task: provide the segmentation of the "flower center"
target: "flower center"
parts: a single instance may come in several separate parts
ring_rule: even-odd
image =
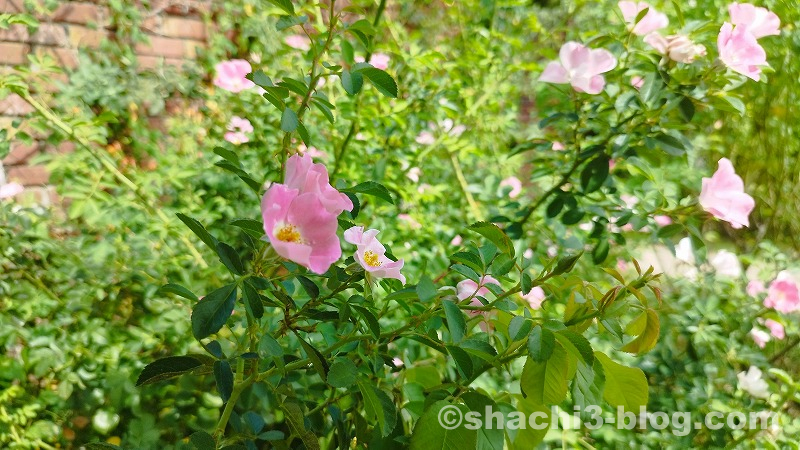
[[[372,251],[367,250],[364,254],[363,258],[366,264],[372,267],[377,267],[381,266],[381,262],[379,260],[379,255]]]
[[[296,243],[302,243],[303,241],[302,237],[300,233],[294,225],[286,224],[279,227],[275,233],[275,237],[280,241]]]

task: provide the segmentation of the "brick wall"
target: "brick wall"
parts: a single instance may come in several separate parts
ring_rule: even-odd
[[[8,29],[0,31],[0,73],[8,72],[11,66],[27,63],[29,54],[49,54],[67,71],[77,66],[79,52],[95,52],[103,40],[113,37],[113,29],[110,25],[109,12],[105,0],[62,1],[52,13],[38,16],[42,24],[33,34],[23,25],[13,25]],[[213,0],[150,0],[150,7],[142,10],[144,20],[141,28],[149,36],[149,44],[139,44],[135,48],[141,70],[153,69],[162,63],[179,67],[187,60],[195,59],[197,48],[205,45],[208,31],[203,17],[208,11]],[[54,197],[48,182],[49,175],[44,167],[29,164],[32,157],[41,152],[70,152],[75,146],[67,142],[56,148],[49,148],[42,140],[36,140],[31,144],[12,142],[10,154],[1,161],[0,170],[4,170],[8,181],[15,181],[25,185],[28,196],[32,191],[40,202],[47,203]],[[0,128],[8,127],[13,120],[31,113],[31,107],[19,97],[12,95],[0,101]],[[26,9],[25,0],[0,0],[0,13],[35,13]]]

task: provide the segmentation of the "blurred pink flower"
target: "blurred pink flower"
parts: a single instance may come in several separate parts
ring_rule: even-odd
[[[301,155],[295,154],[290,157],[286,164],[285,183],[288,188],[296,189],[303,193],[315,193],[324,207],[328,212],[337,216],[344,210],[351,211],[354,203],[348,197],[331,186],[329,182],[329,176],[326,168],[323,164],[313,163],[311,155]]]
[[[627,270],[629,266],[628,262],[623,259],[619,258],[618,257],[616,266],[618,271],[625,271]]]
[[[456,247],[457,247],[461,245],[463,241],[463,238],[459,235],[457,235],[451,240],[450,245]]]
[[[404,364],[403,360],[398,357],[394,357],[392,360],[393,365],[396,367],[400,367],[404,366]]]
[[[447,118],[442,121],[441,126],[445,131],[449,134],[454,137],[458,137],[462,135],[465,130],[466,132],[466,126],[462,125],[456,125],[452,119]]]
[[[628,26],[634,34],[641,36],[648,34],[659,29],[664,28],[670,23],[666,15],[657,11],[646,2],[620,1],[618,5],[622,13],[624,19]],[[638,14],[647,8],[647,13],[640,19],[638,23],[635,22]]]
[[[531,308],[535,310],[539,309],[546,297],[544,290],[539,286],[534,286],[528,294],[522,296],[523,299],[527,301]]]
[[[694,62],[697,57],[706,55],[706,48],[702,45],[696,44],[685,35],[672,35],[664,37],[659,34],[654,32],[645,36],[644,41],[663,55],[667,56],[674,61],[688,64]]]
[[[418,183],[420,178],[421,173],[421,169],[418,167],[411,167],[406,174],[407,178],[408,178],[413,181],[413,182]]]
[[[532,249],[528,248],[523,253],[523,257],[527,259],[532,259],[534,256],[534,252]]]
[[[741,264],[735,254],[726,250],[721,250],[713,254],[709,259],[709,263],[717,275],[732,277],[740,277],[742,272]]]
[[[462,301],[473,295],[484,297],[491,292],[488,288],[484,287],[488,284],[494,284],[501,287],[501,283],[490,275],[485,275],[480,280],[480,286],[474,281],[469,279],[459,282],[456,287],[458,299]],[[480,303],[475,306],[482,306]]]
[[[302,155],[307,155],[313,158],[322,159],[326,159],[327,155],[325,152],[321,151],[314,146],[308,147],[304,144],[299,144],[297,151]]]
[[[284,41],[288,46],[299,50],[306,51],[310,49],[311,42],[309,38],[304,35],[296,34],[285,37]]]
[[[219,62],[215,67],[216,73],[213,83],[222,89],[236,93],[255,86],[253,82],[245,78],[246,75],[252,72],[251,64],[245,60],[237,59]]]
[[[229,131],[224,134],[224,139],[229,142],[235,145],[238,145],[249,142],[249,138],[246,133],[240,132],[233,132]]]
[[[638,90],[643,86],[645,81],[643,77],[636,75],[638,76],[633,76],[630,81],[631,86]]]
[[[562,151],[566,149],[565,145],[562,142],[556,141],[555,140],[552,144],[552,150],[557,151]]]
[[[757,296],[761,293],[765,292],[766,290],[764,283],[759,280],[752,280],[747,283],[746,290],[747,294],[753,297]]]
[[[626,207],[626,208],[631,209],[636,205],[638,204],[639,200],[637,197],[630,195],[626,194],[622,194],[621,196],[620,194],[620,198],[624,203]]]
[[[0,199],[11,198],[23,192],[25,188],[20,184],[16,182],[10,182],[12,183],[7,183],[0,186]]]
[[[355,258],[362,267],[376,278],[393,278],[399,280],[405,285],[406,279],[400,272],[404,264],[403,258],[395,262],[385,256],[386,248],[375,238],[379,231],[375,229],[370,229],[366,231],[360,226],[354,226],[344,232],[344,239],[357,247]]]
[[[764,306],[768,308],[773,308],[782,313],[789,313],[800,310],[800,291],[797,283],[789,273],[785,271],[781,271],[778,275],[775,280],[770,283],[767,296],[764,301]]]
[[[318,192],[303,192],[276,182],[264,195],[261,206],[265,232],[272,246],[280,256],[304,266],[317,273],[323,273],[342,255],[339,239],[336,233],[338,226],[337,215],[326,210]]]
[[[731,162],[725,158],[721,158],[718,163],[718,170],[709,178],[702,178],[702,187],[699,199],[700,205],[707,211],[719,219],[729,222],[733,228],[739,229],[743,226],[749,226],[748,216],[755,207],[755,201],[751,196],[745,193],[743,181],[735,172]]]
[[[605,86],[605,79],[601,74],[609,71],[616,67],[617,61],[611,53],[604,49],[591,49],[576,42],[567,42],[561,48],[559,54],[559,61],[553,61],[548,64],[540,76],[539,81],[561,84],[569,83],[578,92],[584,92],[590,94],[599,94]]]
[[[382,70],[386,70],[390,61],[389,55],[382,53],[374,53],[371,57],[369,62],[374,67]]]
[[[734,28],[732,24],[725,22],[721,29],[717,41],[719,53],[719,59],[729,68],[756,81],[760,80],[761,66],[767,65],[765,50],[759,45],[756,39],[747,29],[747,25],[738,25]]]
[[[664,215],[657,215],[653,217],[654,221],[657,225],[662,227],[667,226],[673,223],[672,219],[668,216]]]
[[[765,331],[755,328],[753,328],[750,333],[751,337],[758,347],[763,348],[765,347],[766,343],[770,341],[770,335]]]
[[[785,331],[784,326],[780,323],[774,320],[770,319],[765,319],[764,325],[770,330],[770,334],[775,338],[781,340],[785,338]]]
[[[728,6],[728,10],[730,15],[732,24],[736,26],[745,25],[750,33],[757,39],[766,36],[780,34],[780,18],[774,13],[765,8],[745,3],[733,3]]]
[[[430,145],[434,143],[436,139],[432,133],[428,131],[422,131],[415,139],[415,140],[418,144],[425,145]]]
[[[230,121],[227,127],[228,132],[225,133],[224,138],[227,141],[237,145],[244,143],[249,142],[249,138],[247,134],[253,132],[253,127],[248,119],[235,116],[233,116]]]
[[[420,229],[422,226],[418,221],[408,214],[400,214],[396,217],[400,220],[407,223],[409,227],[413,230]]]
[[[522,183],[517,177],[511,176],[501,181],[499,185],[501,188],[508,187],[512,187],[508,195],[512,199],[517,197],[522,191]]]

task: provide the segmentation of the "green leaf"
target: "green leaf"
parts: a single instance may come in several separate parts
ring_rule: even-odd
[[[247,279],[242,286],[243,299],[247,310],[254,318],[259,319],[263,317],[264,311],[263,303],[260,295]]]
[[[361,73],[382,95],[392,98],[397,98],[398,94],[398,87],[394,79],[386,72],[380,69],[373,67],[365,67],[353,73]]]
[[[564,348],[575,354],[575,356],[583,359],[585,363],[591,366],[594,360],[593,350],[588,340],[580,334],[568,329],[556,331],[555,336]]]
[[[327,379],[328,384],[337,388],[345,388],[351,386],[357,381],[358,369],[354,362],[348,359],[339,359],[330,366]]]
[[[416,286],[416,291],[420,301],[423,302],[427,302],[437,297],[437,291],[435,286],[431,279],[426,275],[422,275],[419,282]]]
[[[85,450],[123,450],[121,447],[107,443],[103,442],[93,442],[85,445]]]
[[[380,325],[375,315],[368,309],[364,307],[357,305],[349,305],[354,309],[359,312],[362,317],[366,323],[370,331],[376,339],[380,339]]]
[[[234,152],[223,147],[214,147],[214,153],[228,161],[230,163],[238,167],[241,167],[241,163],[238,155]]]
[[[461,251],[454,254],[450,256],[451,260],[461,263],[475,270],[474,271],[483,273],[485,268],[483,263],[480,257],[474,253],[465,251]]]
[[[213,437],[209,434],[204,431],[197,431],[190,436],[190,442],[194,447],[195,450],[217,450],[217,445]]]
[[[304,15],[302,16],[283,16],[279,18],[276,24],[276,28],[278,31],[282,31],[293,26],[307,23],[308,17]]]
[[[524,418],[533,418],[527,420],[535,420],[536,429],[527,423],[525,427],[521,427],[517,432],[513,444],[510,448],[519,449],[534,449],[539,448],[539,444],[543,441],[546,434],[550,427],[551,421],[558,419],[551,417],[551,411],[549,407],[535,402],[531,397],[525,398],[521,396],[515,396],[517,400],[516,410],[522,414]]]
[[[393,400],[383,391],[366,381],[359,381],[358,385],[363,397],[367,417],[377,421],[382,436],[387,436],[394,430],[397,420],[397,412]]]
[[[510,339],[513,341],[518,341],[527,338],[532,328],[532,321],[522,316],[516,316],[510,321],[508,330]]]
[[[536,325],[530,333],[528,340],[528,349],[531,359],[536,362],[542,362],[546,361],[552,356],[555,346],[555,336],[552,331],[541,327],[540,325]]]
[[[573,225],[579,222],[583,219],[585,215],[585,211],[579,208],[568,209],[568,210],[564,212],[561,218],[561,222],[565,225]]]
[[[668,154],[674,156],[682,156],[686,151],[686,147],[680,140],[673,136],[664,133],[656,135],[655,137],[645,137],[645,143],[648,148],[662,150]]]
[[[568,390],[568,377],[569,365],[567,352],[560,345],[556,345],[550,358],[543,362],[537,362],[529,357],[526,362],[520,380],[520,387],[524,395],[537,404],[548,405],[559,404],[566,398]]]
[[[606,401],[614,407],[622,407],[628,412],[638,413],[640,408],[647,405],[648,397],[648,387],[647,380],[641,369],[627,367],[615,362],[602,352],[595,351],[594,356],[602,365],[605,376],[605,385],[603,395]]]
[[[445,313],[447,323],[453,342],[456,343],[460,342],[464,337],[466,330],[466,322],[463,314],[458,306],[454,302],[447,300],[443,300],[442,303]]]
[[[165,294],[169,293],[174,294],[193,301],[199,301],[198,297],[188,289],[180,285],[171,283],[165,285],[158,289],[157,294]]]
[[[597,360],[592,364],[588,364],[579,362],[577,366],[576,376],[572,386],[572,398],[582,413],[582,417],[587,420],[589,413],[586,409],[591,406],[596,406],[600,405],[603,397],[603,390],[605,381],[602,366]]]
[[[477,443],[476,450],[504,450],[504,433],[503,429],[494,426],[490,428],[486,427],[480,427],[477,431]],[[486,396],[474,391],[470,391],[463,394],[461,398],[471,411],[479,413],[484,418],[487,406],[493,411],[499,411],[498,407],[495,402]]]
[[[335,117],[332,112],[331,108],[321,102],[316,98],[312,98],[312,104],[318,108],[323,114],[330,124],[335,124]]]
[[[294,332],[296,336],[315,369],[319,374],[323,381],[326,381],[329,370],[329,366],[325,357],[315,348],[301,338],[297,332]]]
[[[495,224],[483,221],[470,225],[468,229],[477,233],[483,236],[493,243],[501,252],[508,254],[513,258],[515,255],[515,251],[512,243],[509,237]]]
[[[308,278],[304,276],[298,276],[297,279],[306,292],[312,299],[316,299],[319,295],[319,288],[313,281]]]
[[[234,382],[234,374],[228,361],[221,361],[215,361],[213,371],[216,383],[217,389],[223,402],[227,402],[230,397],[233,390]]]
[[[660,332],[660,321],[656,312],[651,309],[645,309],[627,328],[625,333],[638,336],[636,339],[630,342],[620,350],[635,354],[641,354],[653,349],[658,340]]]
[[[292,434],[300,438],[306,449],[307,450],[320,450],[319,439],[315,436],[313,432],[309,431],[305,428],[305,415],[299,405],[291,401],[287,401],[282,406],[290,430]]]
[[[662,227],[658,230],[657,235],[660,239],[667,239],[678,234],[683,232],[685,230],[685,226],[680,223],[674,223],[669,225]]]
[[[282,357],[284,353],[283,349],[274,337],[269,334],[264,334],[261,338],[258,345],[258,350],[261,355],[267,357]]]
[[[363,75],[359,72],[351,72],[347,69],[343,69],[340,75],[341,80],[343,87],[348,94],[352,96],[357,94],[361,89],[363,85]]]
[[[416,423],[411,436],[409,450],[464,450],[475,449],[477,444],[477,431],[468,429],[464,421],[456,428],[449,430],[442,426],[440,419],[440,411],[445,408],[458,408],[462,417],[470,411],[466,405],[458,404],[452,405],[446,401],[438,401],[427,409]]]
[[[295,14],[294,7],[291,0],[266,0],[280,8],[288,14],[293,15]]]
[[[602,236],[599,242],[595,246],[592,251],[592,260],[595,265],[601,264],[607,259],[610,249],[610,244],[608,239]]]
[[[553,275],[560,275],[567,272],[570,272],[574,267],[577,262],[583,254],[583,251],[576,254],[566,256],[560,259],[551,273]]]
[[[693,102],[690,97],[683,97],[679,105],[679,110],[682,116],[686,122],[690,122],[693,118],[695,114],[695,107]]]
[[[374,181],[367,181],[358,184],[358,185],[340,190],[341,192],[348,193],[358,193],[373,196],[381,199],[391,204],[395,204],[388,189],[381,184]]]
[[[177,217],[199,237],[205,244],[215,252],[216,250],[217,239],[212,236],[203,226],[200,222],[181,213],[176,213]]]
[[[299,124],[299,120],[296,113],[292,109],[287,107],[282,114],[280,127],[282,131],[288,133],[296,130]]]
[[[244,274],[245,270],[242,262],[236,250],[229,245],[223,242],[218,242],[216,248],[217,253],[221,262],[232,272],[238,275]]]
[[[253,72],[250,78],[255,84],[263,88],[274,87],[272,80],[260,69]]]
[[[136,387],[173,378],[192,371],[201,367],[211,362],[211,357],[202,355],[189,355],[185,356],[171,356],[159,359],[147,365],[140,374],[136,382]]]
[[[596,191],[602,187],[609,175],[609,159],[605,154],[601,154],[586,165],[581,173],[581,187],[584,193],[588,194]]]
[[[473,374],[473,365],[472,360],[467,352],[461,348],[447,345],[446,348],[449,354],[452,356],[458,370],[463,378],[467,379]]]
[[[236,284],[229,284],[212,292],[207,295],[194,306],[192,311],[191,320],[194,337],[199,340],[219,331],[225,324],[233,311],[237,294]]]

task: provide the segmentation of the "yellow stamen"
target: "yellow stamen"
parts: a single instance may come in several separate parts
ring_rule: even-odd
[[[287,224],[280,227],[275,234],[275,236],[278,240],[286,242],[298,243],[302,243],[302,238],[298,230],[294,225]]]
[[[370,251],[366,251],[364,254],[363,258],[366,264],[372,267],[377,267],[381,266],[381,262],[379,260],[379,255],[374,252]]]

